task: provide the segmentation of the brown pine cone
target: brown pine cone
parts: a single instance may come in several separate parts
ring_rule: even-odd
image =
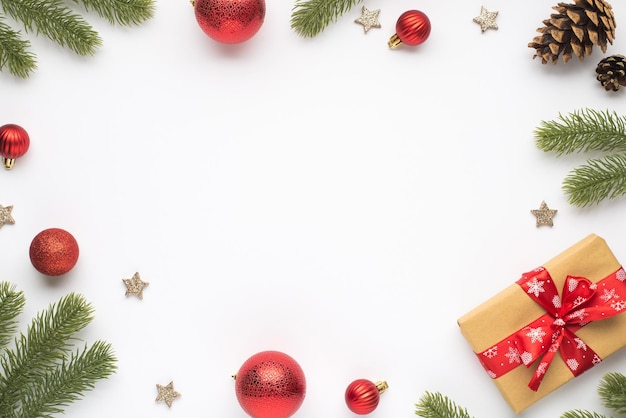
[[[620,86],[626,86],[626,57],[622,55],[617,54],[605,58],[600,61],[596,69],[597,79],[607,91],[611,90],[614,91],[618,91]]]
[[[536,29],[541,35],[537,36],[529,43],[528,47],[537,49],[533,58],[541,57],[543,65],[551,60],[553,64],[557,64],[559,56],[562,56],[563,62],[568,62],[574,54],[581,61],[592,52],[592,45],[598,45],[605,53],[607,48],[607,42],[612,44],[614,39],[616,26],[611,5],[605,0],[575,0],[575,4],[560,3],[552,8],[558,13],[553,13],[549,19],[543,21],[544,27]]]

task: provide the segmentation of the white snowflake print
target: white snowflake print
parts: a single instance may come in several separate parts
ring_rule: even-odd
[[[621,301],[617,301],[613,302],[610,306],[612,306],[610,307],[617,311],[621,311],[625,309],[626,308],[626,304],[625,302],[620,300]]]
[[[544,332],[541,326],[536,328],[529,328],[530,330],[526,335],[526,336],[531,338],[531,343],[535,343],[538,342],[543,343],[543,338],[546,334],[545,330]]]
[[[487,373],[490,378],[495,379],[498,377],[493,371],[489,370],[488,369]]]
[[[557,295],[555,295],[552,300],[552,303],[555,308],[560,308],[562,305],[560,297]]]
[[[592,360],[592,364],[595,365],[599,364],[602,360],[597,354],[595,354]]]
[[[620,297],[617,295],[616,294],[615,288],[609,289],[611,290],[604,289],[604,294],[599,297],[605,302],[605,303],[614,298],[616,299]]]
[[[579,282],[577,279],[570,278],[568,281],[568,288],[570,292],[574,291],[578,286]]]
[[[504,354],[509,360],[509,364],[516,363],[521,363],[521,357],[519,352],[516,348],[512,347],[509,347],[508,352]]]
[[[578,361],[574,359],[567,359],[566,363],[570,370],[574,371],[578,369],[579,365]]]
[[[549,351],[550,352],[554,352],[558,351],[558,350],[560,346],[560,342],[555,342],[550,346]]]
[[[581,349],[585,351],[587,350],[587,346],[582,339],[581,339],[577,337],[573,339],[577,344],[576,348],[579,349]]]
[[[592,290],[596,290],[598,286],[597,285],[596,283],[593,283],[588,287]]]
[[[590,315],[586,312],[584,308],[579,310],[578,310],[568,315],[570,319],[578,319],[579,321],[579,325],[583,323],[584,323],[585,318]]]
[[[573,302],[573,306],[576,307],[586,302],[587,300],[587,299],[581,296],[578,296]]]
[[[539,297],[539,293],[541,293],[545,292],[544,288],[543,287],[545,282],[544,281],[540,281],[535,277],[533,280],[528,283],[528,288],[527,293],[529,294],[533,294],[536,296],[534,297]]]
[[[527,365],[531,364],[533,360],[533,358],[532,354],[528,352],[525,352],[520,355],[521,359],[524,364]]]
[[[535,375],[539,377],[540,376],[545,374],[547,370],[549,364],[546,362],[541,362],[538,366],[535,372]]]
[[[626,279],[626,271],[622,268],[620,268],[616,273],[616,278],[620,281],[624,282]]]
[[[490,359],[496,357],[498,349],[497,346],[494,346],[488,349],[483,352],[483,355]]]

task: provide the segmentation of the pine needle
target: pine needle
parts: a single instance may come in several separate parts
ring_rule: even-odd
[[[153,17],[155,9],[154,0],[73,0],[77,3],[82,3],[87,10],[94,10],[100,16],[106,19],[112,24],[118,24],[124,26],[138,25]]]
[[[98,34],[92,28],[80,15],[76,14],[63,4],[62,0],[0,0],[5,12],[17,20],[22,22],[25,28],[29,32],[41,33],[63,47],[67,47],[80,55],[93,55],[102,42]]]
[[[303,37],[314,37],[320,33],[331,23],[335,22],[338,18],[357,4],[361,3],[364,0],[297,0],[292,10],[291,23],[291,28],[295,30],[297,34]]]
[[[466,409],[462,408],[445,396],[439,393],[431,393],[426,391],[417,404],[415,414],[424,418],[472,418],[469,414]]]
[[[588,160],[586,165],[583,165],[576,168],[566,177],[563,183],[563,189],[568,196],[568,200],[572,205],[581,207],[596,204],[605,199],[611,199],[626,195],[626,155],[618,154],[612,154],[599,159],[594,159]]]
[[[4,22],[4,17],[0,15],[0,71],[7,67],[11,74],[21,78],[27,78],[36,68],[36,60],[34,54],[27,49],[30,47],[30,42],[22,39],[20,33],[14,30]]]
[[[611,409],[618,413],[622,414],[626,413],[626,376],[620,373],[615,372],[613,373],[609,373],[605,375],[599,385],[598,392],[602,400],[602,404],[606,407]]]
[[[25,303],[25,298],[22,292],[16,291],[15,287],[7,282],[2,282],[0,285],[0,348],[4,348],[11,341],[12,337],[18,328],[17,317],[23,310]]]
[[[618,116],[615,112],[584,109],[565,115],[560,114],[557,121],[542,121],[539,127],[534,132],[537,147],[545,152],[552,151],[558,155],[592,151],[626,151],[626,117]]]
[[[561,414],[561,418],[606,418],[606,416],[593,412],[589,411],[579,410],[572,410],[565,412],[562,416]]]

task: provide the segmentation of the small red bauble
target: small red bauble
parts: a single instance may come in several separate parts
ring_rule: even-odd
[[[0,127],[0,156],[2,156],[2,162],[6,169],[12,169],[16,159],[24,155],[28,151],[30,144],[30,139],[26,130],[20,126],[15,124],[7,124]]]
[[[306,381],[303,371],[297,362],[291,357],[281,352],[275,351],[264,351],[254,355],[244,362],[235,377],[237,398],[241,406],[247,414],[254,418],[287,418],[292,416],[300,407],[304,400],[306,392]]]
[[[421,44],[427,40],[431,31],[431,24],[427,15],[418,10],[410,10],[401,14],[396,23],[396,33],[392,36],[388,42],[389,48],[395,48],[403,43],[408,45],[415,46]]]
[[[79,248],[76,240],[70,233],[62,229],[56,228],[51,228],[42,231],[33,238],[29,251],[31,261],[36,270],[45,275],[50,276],[59,276],[67,273],[76,265],[79,255]]]
[[[387,383],[383,381],[374,383],[366,379],[357,379],[348,386],[345,393],[345,400],[348,407],[351,411],[357,414],[362,415],[368,414],[375,410],[378,405],[380,398],[380,394],[384,392],[388,387]]]
[[[259,30],[263,24],[266,10],[265,0],[193,0],[195,16],[198,23],[203,32],[216,41],[227,44],[234,44],[243,42],[254,36]]]

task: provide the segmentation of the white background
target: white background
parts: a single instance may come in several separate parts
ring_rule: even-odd
[[[414,404],[425,391],[444,393],[478,418],[515,416],[477,361],[456,326],[456,319],[531,270],[592,232],[604,237],[619,259],[626,259],[624,198],[582,210],[568,204],[560,186],[563,178],[590,155],[560,157],[537,150],[532,132],[541,122],[586,107],[626,114],[624,91],[606,93],[595,77],[595,66],[604,55],[598,47],[587,60],[543,66],[527,45],[556,2],[491,1],[483,5],[498,14],[499,30],[484,32],[471,20],[480,13],[480,1],[368,1],[361,4],[380,11],[381,28],[365,32],[354,20],[361,15],[359,4],[314,39],[302,39],[290,27],[292,1],[268,1],[264,25],[252,40],[232,47],[216,43],[198,28],[191,5],[185,0],[158,1],[155,18],[137,28],[119,28],[79,9],[105,41],[95,57],[78,57],[42,37],[30,36],[40,69],[26,81],[0,74],[0,123],[20,123],[31,135],[31,149],[10,171],[0,171],[0,204],[13,207],[14,224],[0,228],[1,279],[14,282],[27,298],[23,328],[34,314],[70,291],[81,292],[96,308],[95,320],[81,336],[88,342],[101,338],[114,344],[120,370],[66,410],[66,417],[247,417],[237,402],[231,376],[251,354],[273,348],[295,357],[307,376],[307,396],[296,418],[352,417],[343,400],[345,387],[354,379],[386,380],[390,387],[372,417],[414,417]],[[626,372],[626,351],[621,351],[519,415],[523,417],[557,417],[570,407],[603,411],[595,388],[605,372]],[[62,279],[47,280],[32,268],[28,254],[30,242],[39,231],[53,226],[68,230],[76,237],[81,251],[78,265]],[[386,46],[400,14],[410,8],[425,11],[432,21],[432,35],[422,46],[390,49]],[[123,280],[137,272],[150,284],[141,300],[124,296]],[[614,8],[617,24],[616,40],[605,54],[626,53],[626,39],[622,31],[626,10],[618,1]],[[537,228],[531,211],[544,200],[557,212],[553,227]],[[182,395],[171,407],[155,402],[157,385],[172,381]]]

